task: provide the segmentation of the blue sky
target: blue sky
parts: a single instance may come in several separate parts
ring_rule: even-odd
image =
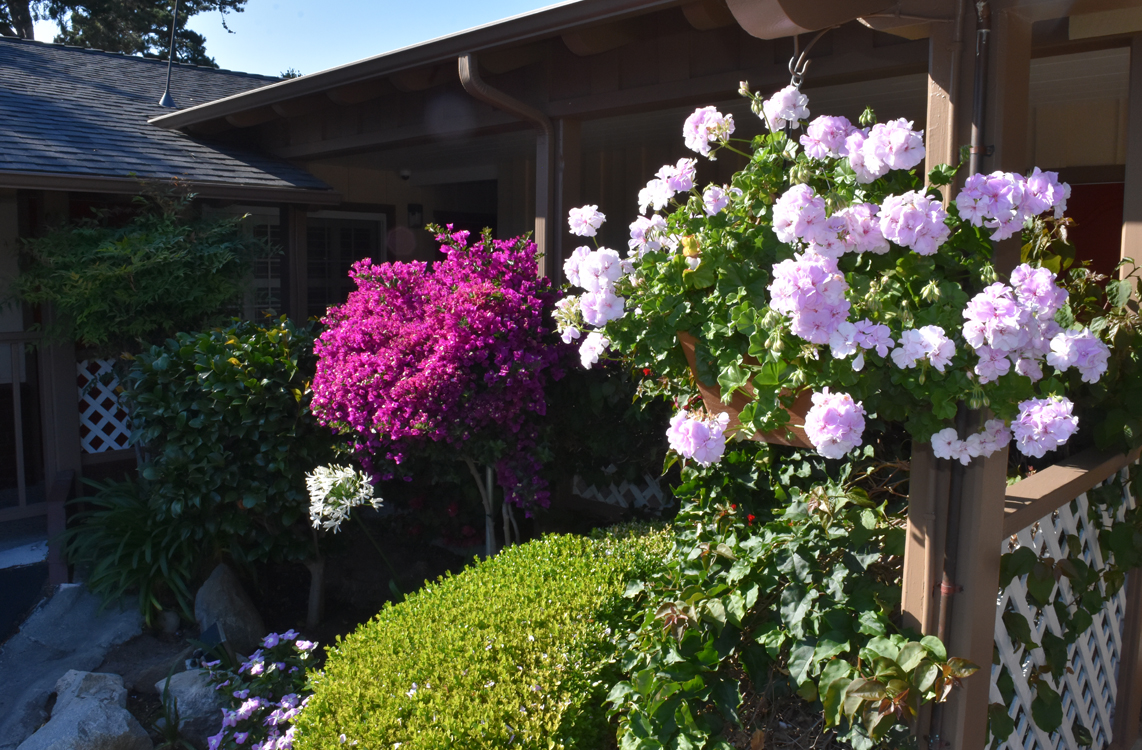
[[[193,18],[189,26],[206,37],[208,52],[222,68],[273,75],[292,68],[307,74],[554,4],[556,0],[375,0],[248,0],[243,14],[228,14],[225,21],[234,34],[226,33],[219,13],[203,14]],[[37,39],[50,41],[54,35],[54,25],[42,22],[36,28]]]

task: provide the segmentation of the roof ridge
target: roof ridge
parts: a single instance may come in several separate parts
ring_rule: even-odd
[[[66,51],[126,58],[165,65],[168,61],[161,58],[145,57],[145,56],[58,43],[32,39],[24,39],[0,35],[0,42],[19,44],[38,45],[43,47]],[[280,77],[221,68],[217,68],[175,61],[172,65],[189,70],[197,70],[234,75],[271,81],[281,81]]]

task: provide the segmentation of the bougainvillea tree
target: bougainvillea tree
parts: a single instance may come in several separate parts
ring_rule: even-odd
[[[505,509],[547,505],[548,492],[539,472],[542,462],[536,419],[546,413],[545,384],[560,375],[558,341],[552,341],[548,321],[556,298],[548,280],[537,276],[536,245],[527,239],[493,240],[486,234],[470,245],[468,232],[446,229],[436,235],[446,257],[430,266],[422,262],[373,263],[369,258],[355,263],[350,274],[357,286],[342,306],[331,308],[323,322],[326,328],[316,345],[319,361],[313,385],[313,409],[321,421],[348,436],[362,465],[377,481],[400,475],[402,465],[411,455],[424,452],[439,460],[459,459],[466,462],[485,502],[488,551],[494,550],[491,468],[504,492]]]

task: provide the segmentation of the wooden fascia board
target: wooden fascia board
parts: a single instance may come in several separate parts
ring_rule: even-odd
[[[272,105],[278,102],[420,67],[454,60],[461,54],[553,37],[585,26],[624,19],[681,5],[687,0],[576,0],[507,19],[295,79],[288,80],[151,119],[150,123],[168,129],[181,129],[199,122],[221,118],[251,109]]]
[[[0,188],[103,193],[139,194],[141,184],[158,181],[71,174],[61,174],[9,171],[0,171]],[[181,181],[188,191],[202,198],[249,200],[256,201],[334,205],[342,202],[342,196],[333,190],[314,190],[205,182]]]

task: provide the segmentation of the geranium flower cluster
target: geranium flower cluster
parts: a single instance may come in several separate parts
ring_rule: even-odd
[[[530,463],[516,454],[533,451],[536,434],[535,418],[546,413],[545,387],[549,379],[560,377],[558,349],[545,340],[545,320],[555,303],[548,279],[538,277],[535,244],[524,240],[492,241],[483,238],[469,246],[467,231],[438,235],[446,258],[429,268],[422,262],[374,264],[368,259],[357,262],[350,273],[357,286],[344,305],[330,309],[315,349],[319,359],[314,384],[313,410],[321,422],[352,436],[358,460],[374,478],[388,479],[409,452],[440,443],[461,457],[501,440],[507,443],[501,460],[522,468]],[[522,505],[548,502],[543,480],[537,476],[507,491],[508,501]],[[582,227],[598,228],[593,214],[581,216]],[[593,279],[607,276],[601,269]]]
[[[583,326],[594,328],[579,345],[583,366],[592,365],[614,341],[663,362],[658,342],[668,340],[670,329],[642,336],[620,317],[649,310],[648,323],[702,329],[719,356],[742,344],[721,339],[749,335],[751,355],[766,346],[769,382],[753,386],[795,389],[806,382],[815,392],[805,431],[820,454],[837,459],[862,444],[865,407],[849,394],[832,391],[815,377],[829,371],[816,364],[826,343],[833,359],[851,359],[853,371],[886,366],[916,373],[892,376],[891,385],[923,401],[925,383],[931,378],[963,399],[989,398],[983,387],[1013,372],[1037,382],[1043,360],[1060,372],[1074,367],[1084,382],[1095,383],[1108,367],[1109,349],[1091,330],[1062,331],[1054,318],[1067,298],[1049,269],[1024,265],[976,295],[962,312],[963,327],[945,301],[968,272],[975,278],[993,277],[984,263],[986,240],[970,227],[990,227],[993,240],[1013,235],[1032,219],[1050,211],[1060,218],[1070,190],[1054,173],[1037,170],[1027,177],[1000,172],[969,177],[949,214],[934,188],[919,189],[919,177],[889,174],[916,169],[926,157],[923,133],[903,118],[859,128],[844,117],[820,116],[809,122],[808,98],[794,85],[763,100],[741,86],[771,133],[737,185],[758,185],[756,194],[743,197],[740,188],[711,185],[698,194],[694,158],[663,166],[639,193],[640,216],[631,224],[628,258],[607,249],[579,248],[565,266],[568,280],[586,292],[564,302],[557,316],[566,341],[579,340]],[[1056,446],[1071,424],[1064,398],[1024,401],[1010,430],[1002,420],[990,420],[981,432],[961,440],[953,428],[936,429],[933,416],[911,421],[922,440],[935,431],[934,448],[940,457],[967,462],[1007,446],[1014,430],[1016,447],[1033,455]],[[688,147],[709,159],[730,141],[734,123],[712,107],[703,107],[687,118],[682,132]],[[678,412],[668,432],[673,449],[686,458],[720,456],[720,450],[701,453],[693,435],[717,432],[709,418]],[[738,278],[766,283],[768,308],[754,301],[756,292],[729,294]],[[848,255],[903,253],[919,257],[895,264],[871,259],[853,261]],[[694,274],[710,257],[718,263],[716,281]],[[889,412],[884,395],[861,390],[864,401]],[[788,331],[808,345],[788,352],[780,339]],[[706,300],[733,299],[733,310],[706,310]],[[749,270],[756,258],[768,258],[768,278]],[[944,286],[939,275],[946,267],[957,269],[953,287]],[[805,126],[799,155],[788,133]],[[774,176],[771,164],[790,164],[787,177]],[[914,268],[935,276],[925,280],[909,278]],[[729,209],[730,221],[704,221]],[[968,379],[949,376],[960,367],[971,370]],[[942,250],[958,232],[955,252]],[[938,264],[919,259],[945,253]],[[763,233],[771,230],[778,243],[769,243]],[[759,412],[752,427],[764,424]]]
[[[1011,429],[1015,439],[1017,448],[1025,455],[1037,458],[1065,443],[1078,429],[1078,418],[1072,415],[1073,404],[1069,399],[1061,398],[1039,398],[1026,400],[1019,404],[1019,417],[1012,422]]]
[[[931,443],[933,454],[938,458],[957,460],[966,466],[975,457],[987,457],[1008,444],[1011,439],[1011,432],[1002,420],[993,419],[986,422],[982,431],[971,435],[966,439],[960,440],[956,429],[950,427],[939,431],[932,436]]]
[[[725,431],[729,422],[729,416],[725,412],[715,415],[697,415],[684,411],[679,411],[672,418],[667,432],[667,436],[670,447],[684,458],[693,460],[701,466],[709,466],[720,461],[724,451],[726,440]]]
[[[262,648],[254,652],[235,672],[222,668],[220,661],[203,662],[203,667],[209,670],[209,678],[216,691],[223,692],[230,707],[222,710],[222,726],[218,733],[208,738],[208,750],[292,750],[294,739],[294,721],[309,702],[310,694],[306,687],[306,670],[311,667],[317,644],[300,638],[296,631],[291,630],[284,633],[270,633],[263,639]]]
[[[978,227],[985,226],[995,230],[991,236],[992,241],[1007,239],[1020,231],[1028,218],[1053,210],[1056,218],[1062,218],[1071,190],[1067,183],[1059,183],[1055,172],[1043,172],[1036,167],[1032,174],[1026,178],[1021,175],[997,171],[988,175],[978,174],[970,176],[955,200],[960,217]]]
[[[789,317],[794,334],[812,343],[825,345],[847,317],[851,305],[845,296],[848,286],[838,268],[836,259],[809,251],[785,260],[773,267],[773,281],[768,288],[771,297],[770,308]]]
[[[854,400],[848,393],[834,393],[827,387],[821,391],[812,395],[812,406],[806,415],[804,428],[807,436],[820,455],[834,459],[840,458],[861,444],[865,423],[864,417],[865,411],[861,403]]]
[[[1042,378],[1041,361],[1045,358],[1048,364],[1060,371],[1073,367],[1079,371],[1084,382],[1095,383],[1106,370],[1110,354],[1109,348],[1090,331],[1063,331],[1053,318],[1067,300],[1067,292],[1057,286],[1050,270],[1023,264],[1013,271],[1010,278],[1012,287],[996,281],[970,301],[963,312],[965,341],[974,348],[979,360],[974,369],[980,383],[989,383],[1008,373],[1012,369],[1034,381]]]

